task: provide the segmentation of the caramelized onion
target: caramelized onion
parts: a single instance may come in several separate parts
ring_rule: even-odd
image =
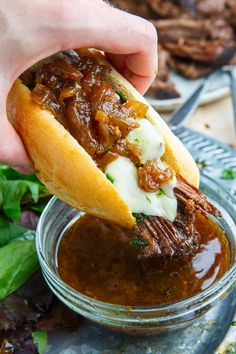
[[[65,59],[59,58],[61,59],[57,59],[51,63],[46,64],[45,63],[43,72],[48,72],[49,74],[61,77],[65,79],[67,79],[74,80],[78,82],[82,79],[83,75],[80,70],[79,70],[72,65],[74,64],[68,63]]]
[[[127,154],[132,162],[137,166],[141,166],[144,162],[141,155],[141,149],[137,145],[133,144],[128,141],[126,141],[126,144],[125,149],[127,153]]]
[[[123,104],[123,107],[130,110],[131,112],[135,114],[135,117],[140,119],[144,118],[148,110],[148,106],[147,105],[143,103],[138,101],[133,100],[128,102],[127,102]]]
[[[81,88],[79,87],[69,87],[71,88],[66,88],[61,91],[59,96],[58,98],[58,102],[60,103],[64,102],[65,99],[73,97],[75,94],[81,91]]]
[[[148,106],[144,103],[133,100],[126,102],[120,100],[113,87],[108,81],[104,80],[106,71],[109,70],[106,66],[97,64],[88,54],[86,51],[78,52],[78,60],[74,61],[70,59],[70,63],[64,58],[57,59],[50,63],[44,64],[41,70],[37,72],[36,77],[35,86],[32,92],[32,99],[44,109],[50,110],[58,121],[64,125],[64,126],[96,162],[98,167],[103,169],[108,164],[119,156],[124,156],[130,159],[139,169],[139,186],[146,191],[151,192],[158,190],[161,184],[169,181],[173,176],[172,171],[168,168],[164,171],[159,168],[155,162],[148,162],[144,164],[140,148],[126,140],[129,133],[133,130],[139,127],[137,119],[143,119],[148,110]]]
[[[120,156],[116,153],[114,153],[110,151],[104,153],[103,154],[96,157],[96,163],[99,168],[103,170],[106,166],[107,165],[118,158]]]
[[[43,109],[47,109],[56,116],[60,123],[63,117],[63,109],[62,105],[59,104],[56,97],[52,91],[47,86],[37,83],[32,92],[32,100],[36,103],[40,105]]]
[[[95,154],[98,147],[98,142],[96,138],[95,127],[93,126],[93,122],[91,118],[91,113],[90,106],[86,100],[81,97],[69,103],[68,103],[65,114],[66,116],[66,120],[69,131],[85,150],[92,156]]]
[[[173,172],[170,167],[168,167],[164,170],[160,169],[155,161],[151,161],[150,162],[146,162],[143,166],[144,167],[139,167],[138,175],[140,188],[148,192],[154,192],[160,189],[161,184],[165,183],[169,181],[173,178]]]

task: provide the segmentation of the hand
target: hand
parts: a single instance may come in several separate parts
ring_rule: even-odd
[[[0,23],[1,45],[0,70],[0,161],[10,165],[17,170],[26,173],[33,172],[33,168],[20,138],[7,120],[6,111],[6,103],[7,95],[13,83],[22,72],[36,62],[59,51],[77,48],[87,48],[92,47],[105,51],[109,59],[118,70],[142,93],[146,91],[156,74],[157,66],[157,37],[155,28],[147,21],[114,8],[101,0],[2,0],[0,6]]]

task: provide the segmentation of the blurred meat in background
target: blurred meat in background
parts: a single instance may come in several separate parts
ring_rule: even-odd
[[[147,94],[158,99],[165,99],[176,98],[180,96],[174,85],[170,80],[169,74],[171,69],[183,76],[190,79],[195,79],[204,76],[208,74],[217,68],[229,63],[236,64],[236,0],[169,0],[165,1],[161,0],[110,0],[111,4],[136,15],[141,16],[152,21],[158,32],[159,44],[158,52],[159,56],[159,61],[158,76],[153,83]]]

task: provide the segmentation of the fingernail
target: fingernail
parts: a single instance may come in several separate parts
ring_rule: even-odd
[[[16,166],[12,166],[13,169],[19,173],[24,174],[32,174],[34,173],[33,169],[29,167],[27,168],[28,167]]]

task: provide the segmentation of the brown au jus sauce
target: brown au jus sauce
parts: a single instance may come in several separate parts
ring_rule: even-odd
[[[196,217],[195,226],[201,237],[201,247],[195,256],[170,257],[158,257],[144,260],[138,259],[139,246],[135,244],[133,231],[87,215],[78,220],[71,228],[66,231],[59,246],[58,255],[58,269],[60,277],[73,288],[87,296],[110,303],[129,306],[149,306],[167,303],[183,299],[204,290],[211,285],[227,271],[230,261],[230,253],[228,240],[222,229],[212,220],[206,223],[206,219],[200,214]]]

